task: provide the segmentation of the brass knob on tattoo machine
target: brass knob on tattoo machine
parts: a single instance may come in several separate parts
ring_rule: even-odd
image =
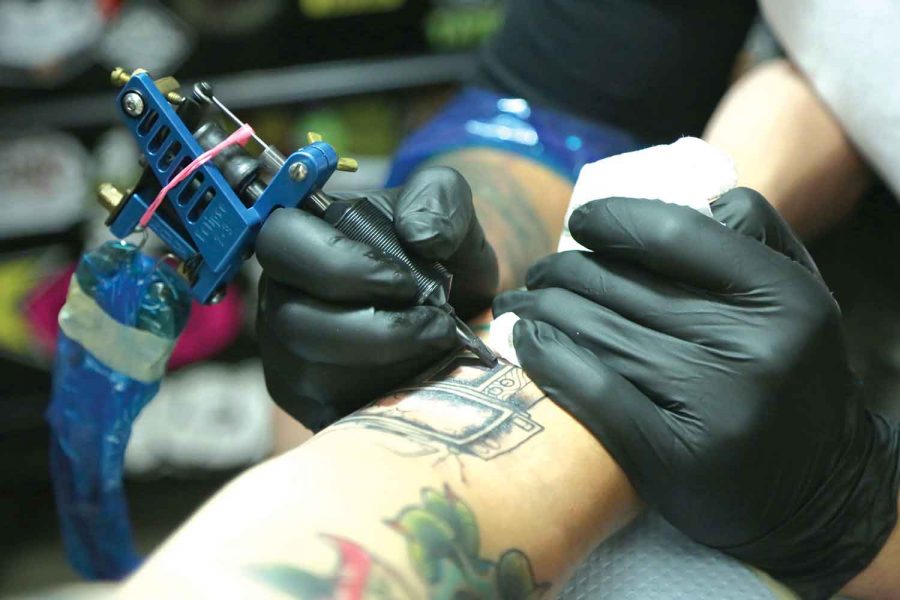
[[[174,77],[169,76],[154,80],[156,86],[165,96],[168,101],[173,104],[180,104],[184,101],[184,97],[180,93],[180,84]],[[121,67],[116,67],[111,71],[110,80],[113,86],[120,87],[124,86],[132,77],[141,73],[146,73],[146,69],[138,68],[130,73]]]
[[[125,195],[124,193],[111,183],[105,182],[99,185],[97,191],[97,199],[101,206],[111,214],[117,210]]]
[[[357,160],[349,157],[339,157],[336,169],[340,171],[350,172],[354,172],[358,171],[359,165]],[[311,144],[317,142],[323,141],[322,135],[311,131],[307,133],[307,143]]]

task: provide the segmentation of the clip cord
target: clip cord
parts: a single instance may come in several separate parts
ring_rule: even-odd
[[[204,152],[173,177],[160,191],[144,213],[139,222],[139,227],[146,227],[168,192],[192,174],[200,167],[222,152],[226,147],[235,143],[244,146],[254,134],[252,127],[245,123],[234,132],[221,142],[212,148]]]

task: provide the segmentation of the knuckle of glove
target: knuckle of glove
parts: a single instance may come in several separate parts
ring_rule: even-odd
[[[314,432],[318,432],[348,413],[337,405],[334,398],[329,395],[325,387],[311,383],[310,377],[314,374],[298,378],[302,372],[293,372],[286,378],[286,374],[267,367],[264,371],[264,378],[267,390],[277,405],[305,426]]]
[[[446,260],[459,250],[477,222],[470,188],[460,173],[448,167],[430,167],[414,175],[400,197],[395,222],[399,235],[429,259]]]
[[[824,287],[810,277],[794,282],[782,292],[779,300],[781,327],[767,327],[768,336],[757,338],[753,348],[754,365],[764,373],[790,375],[796,366],[793,357],[804,357],[822,348],[843,348],[843,342],[840,312],[836,303]]]
[[[412,178],[409,188],[414,188],[422,185],[440,190],[443,196],[462,206],[472,206],[472,194],[470,186],[464,176],[455,169],[447,166],[432,166],[421,170]]]
[[[570,229],[575,239],[591,249],[599,251],[603,249],[598,245],[605,245],[622,250],[636,251],[640,249],[659,251],[692,243],[697,228],[705,226],[707,218],[696,211],[687,207],[665,203],[659,200],[615,197],[587,203],[575,211],[570,219]],[[599,231],[601,239],[596,239]]]
[[[396,188],[378,190],[366,192],[364,195],[366,199],[377,207],[383,212],[388,215],[395,216],[396,208],[400,190]],[[360,196],[357,194],[344,192],[343,196],[347,199],[351,199]]]
[[[595,228],[593,224],[595,219],[605,219],[610,212],[610,205],[614,203],[615,198],[601,199],[591,201],[584,204],[573,211],[569,218],[569,224],[570,231],[577,239],[590,231]]]
[[[584,257],[584,253],[577,251],[566,251],[549,255],[540,259],[529,268],[526,275],[526,287],[530,290],[552,287],[554,283],[571,280],[574,275],[580,271]]]
[[[309,331],[315,330],[318,324],[315,319],[308,318],[311,313],[302,305],[307,301],[304,296],[298,293],[292,295],[290,299],[272,293],[266,301],[266,308],[262,313],[262,319],[270,333],[277,336],[284,341],[298,337],[302,340]]]
[[[440,310],[423,307],[416,307],[409,310],[390,313],[359,342],[373,365],[386,366],[396,361],[399,357],[410,358],[416,356],[436,356],[447,350],[455,344],[455,337],[452,319]]]
[[[566,305],[570,299],[569,293],[562,289],[553,287],[524,293],[520,317],[547,322],[553,322],[554,316],[565,311]]]
[[[796,322],[799,330],[796,336],[797,340],[812,340],[816,343],[821,343],[825,337],[836,337],[840,340],[842,329],[840,311],[837,304],[823,286],[813,285],[807,285],[804,294],[798,294],[794,311],[797,317]]]
[[[721,204],[717,203],[712,204],[714,214],[730,228],[764,241],[769,235],[783,235],[786,231],[786,227],[773,206],[758,192],[752,189],[743,187],[732,190],[722,197]]]
[[[745,187],[740,187],[728,192],[726,199],[728,205],[736,214],[754,219],[762,223],[770,221],[777,221],[775,210],[762,194],[753,189]]]
[[[269,256],[276,256],[282,251],[285,240],[289,238],[295,230],[298,220],[289,210],[276,210],[265,220],[255,241],[255,249],[257,256],[263,259]]]
[[[695,229],[692,225],[695,221],[693,215],[706,218],[691,209],[686,209],[690,214],[680,211],[667,213],[659,220],[658,225],[653,231],[653,244],[656,249],[663,249],[680,248],[693,243],[695,239]],[[673,206],[672,208],[686,208]]]

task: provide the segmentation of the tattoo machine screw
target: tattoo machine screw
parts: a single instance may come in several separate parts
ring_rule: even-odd
[[[221,299],[228,282],[236,276],[244,260],[253,254],[256,236],[266,218],[279,207],[301,208],[327,221],[350,238],[368,244],[409,267],[419,288],[418,303],[438,306],[455,318],[458,340],[490,367],[498,362],[495,355],[455,313],[448,300],[452,276],[440,263],[421,260],[407,252],[395,232],[391,217],[363,198],[347,200],[333,198],[321,190],[335,170],[357,171],[357,161],[339,155],[317,133],[308,133],[307,145],[286,156],[260,138],[215,96],[211,84],[202,81],[194,85],[191,97],[183,96],[178,82],[170,76],[155,80],[142,68],[129,73],[117,67],[110,76],[114,85],[122,86],[116,102],[122,120],[135,139],[147,166],[134,188],[122,193],[108,184],[100,184],[99,201],[110,212],[106,224],[114,235],[123,239],[141,228],[142,220],[180,261],[179,271],[187,280],[193,297],[201,303],[213,303]],[[233,140],[216,122],[203,119],[207,106],[215,109],[258,144],[262,151],[255,158]]]

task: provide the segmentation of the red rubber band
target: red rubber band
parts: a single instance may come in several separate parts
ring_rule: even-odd
[[[139,221],[139,227],[146,227],[167,194],[172,189],[192,174],[200,167],[223,151],[226,147],[235,143],[244,146],[253,135],[254,131],[250,125],[245,123],[238,129],[221,142],[199,156],[173,177],[169,183],[162,188]]]

